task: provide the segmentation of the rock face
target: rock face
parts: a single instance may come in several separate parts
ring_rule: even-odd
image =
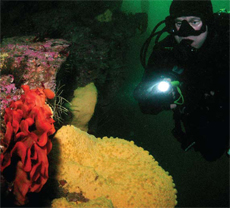
[[[102,196],[112,201],[114,207],[173,207],[177,204],[176,197],[176,191],[172,177],[159,166],[157,161],[146,151],[142,148],[135,145],[134,142],[118,138],[97,138],[84,132],[73,126],[67,125],[58,130],[53,140],[54,144],[52,157],[57,159],[57,174],[56,178],[66,194],[65,197],[70,193],[77,193],[81,194],[82,202],[96,199]],[[57,208],[57,200],[53,206]]]

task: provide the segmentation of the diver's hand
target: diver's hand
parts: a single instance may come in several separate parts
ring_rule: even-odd
[[[177,104],[173,103],[171,104],[170,105],[170,109],[172,110],[176,108],[177,106]],[[175,101],[176,98],[174,89],[172,92],[172,96]]]
[[[169,105],[171,107],[168,107],[172,110],[176,108],[178,106],[174,103],[173,103]],[[175,93],[173,89],[171,92],[173,99],[175,99]],[[173,81],[169,78],[167,78],[163,80],[170,82]]]
[[[174,104],[170,104],[170,109],[172,110],[176,108],[177,106],[177,105],[173,103]]]

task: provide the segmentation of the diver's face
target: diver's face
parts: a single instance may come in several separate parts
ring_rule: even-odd
[[[184,17],[179,17],[175,19],[175,26],[177,30],[178,31],[179,31],[182,24],[182,21],[187,21],[191,27],[195,30],[201,30],[203,23],[201,19],[201,18],[194,16],[182,16]],[[206,25],[206,31],[197,36],[191,35],[192,36],[183,37],[176,35],[174,36],[175,40],[179,43],[184,39],[188,39],[193,41],[191,45],[193,47],[197,49],[198,49],[202,46],[205,41],[207,37],[208,32],[208,28]]]

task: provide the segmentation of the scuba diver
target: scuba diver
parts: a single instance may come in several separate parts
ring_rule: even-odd
[[[229,145],[229,38],[229,13],[224,9],[214,14],[212,4],[210,0],[191,1],[181,0],[173,0],[170,7],[170,15],[163,21],[158,24],[144,44],[141,50],[141,62],[145,70],[142,80],[136,88],[134,92],[134,97],[138,102],[142,113],[155,115],[164,110],[173,110],[174,114],[175,127],[172,131],[173,134],[181,144],[182,148],[187,151],[192,147],[201,153],[206,160],[213,161],[222,156],[224,152],[228,151]],[[151,41],[155,36],[155,43],[147,64],[145,63],[148,47]],[[167,37],[160,41],[160,37],[165,32],[170,33]],[[165,26],[161,31],[157,31],[158,27],[165,22]]]

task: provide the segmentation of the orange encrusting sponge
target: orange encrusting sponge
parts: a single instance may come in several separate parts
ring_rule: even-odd
[[[129,141],[122,139],[109,137],[98,138],[88,134],[73,126],[68,125],[59,129],[54,138],[59,143],[60,149],[59,162],[57,176],[57,181],[65,180],[67,183],[62,187],[70,192],[82,192],[85,198],[92,200],[102,196],[112,201],[114,207],[123,207],[127,208],[132,207],[173,207],[177,204],[176,197],[177,192],[171,176],[158,165],[158,163],[149,152],[140,147],[136,146],[133,141]]]

